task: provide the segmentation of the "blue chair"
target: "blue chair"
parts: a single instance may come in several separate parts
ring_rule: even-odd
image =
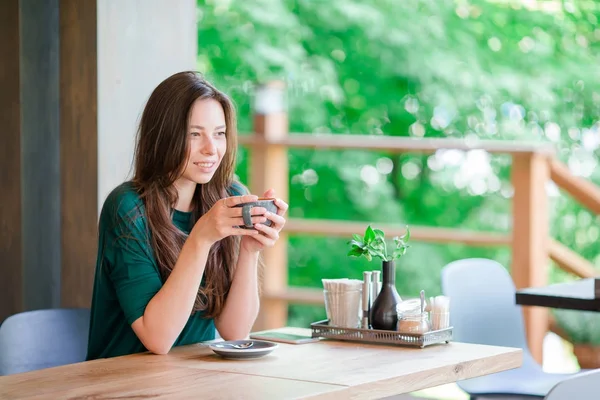
[[[90,313],[89,309],[48,309],[24,312],[10,316],[0,326],[0,376],[69,364],[84,361],[86,357],[87,349]]]
[[[454,328],[453,335],[454,340],[469,343],[521,348],[523,352],[523,362],[520,368],[465,380],[458,382],[458,386],[468,394],[472,400],[485,396],[491,396],[544,398],[556,383],[574,374],[547,374],[531,355],[526,339],[522,311],[515,301],[515,288],[512,278],[503,266],[497,262],[489,259],[473,258],[451,262],[443,268],[441,277],[443,294],[450,297],[450,319]]]
[[[600,369],[590,370],[565,379],[554,386],[545,398],[545,400],[596,400],[599,398],[600,388]]]

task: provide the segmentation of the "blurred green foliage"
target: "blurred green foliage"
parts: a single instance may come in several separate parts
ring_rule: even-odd
[[[595,1],[547,1],[385,0],[369,1],[347,0],[199,0],[198,69],[234,98],[238,108],[240,132],[252,132],[251,106],[254,84],[277,78],[287,83],[291,132],[334,133],[477,139],[522,140],[553,143],[559,150],[558,155],[575,173],[600,184],[598,161],[600,138],[600,81],[597,76],[600,42],[600,6]],[[290,217],[359,220],[376,227],[379,222],[509,232],[511,228],[510,156],[491,156],[483,151],[440,151],[430,156],[414,154],[389,155],[383,152],[291,150],[290,155]],[[321,278],[347,277],[360,278],[362,270],[380,268],[380,263],[346,257],[349,238],[293,236],[289,242],[289,285],[321,287]],[[480,248],[415,242],[396,267],[398,292],[413,297],[422,288],[432,295],[440,292],[439,273],[444,264],[461,257],[488,257],[510,266],[510,248]],[[600,267],[599,219],[549,184],[552,236]],[[289,324],[303,327],[325,315],[322,307],[291,305]],[[238,174],[247,183],[248,151],[241,149]],[[551,265],[550,281],[573,279]]]
[[[600,319],[597,312],[560,309],[552,310],[557,322],[563,329],[571,342],[575,344],[584,344],[596,346],[600,346]]]

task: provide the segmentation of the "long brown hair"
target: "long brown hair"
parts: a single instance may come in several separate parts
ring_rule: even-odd
[[[179,197],[173,183],[183,174],[189,156],[188,123],[191,108],[196,99],[213,99],[219,102],[223,108],[226,122],[226,151],[221,162],[212,179],[207,184],[198,184],[192,202],[193,210],[192,225],[219,200],[231,194],[227,191],[232,186],[236,159],[237,139],[235,109],[230,99],[195,72],[186,71],[172,75],[157,86],[150,96],[143,112],[137,134],[137,143],[135,151],[133,183],[142,198],[145,208],[147,222],[150,232],[150,242],[163,282],[167,279],[174,267],[187,236],[172,223],[172,213]],[[203,311],[206,317],[216,317],[221,313],[232,281],[237,258],[239,239],[230,235],[211,246],[204,274],[204,284],[200,286],[192,312]]]

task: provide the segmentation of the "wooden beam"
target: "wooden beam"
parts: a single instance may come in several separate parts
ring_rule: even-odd
[[[362,234],[368,224],[383,230],[388,238],[401,235],[405,232],[405,226],[401,224],[377,223],[368,222],[312,219],[302,219],[292,218],[288,220],[284,229],[289,234],[323,235],[328,236],[341,236],[350,238],[354,233],[358,234]],[[512,241],[510,234],[468,231],[458,229],[415,226],[410,226],[411,235],[411,239],[426,242],[449,243],[461,243],[474,246],[499,246],[510,245]]]
[[[549,179],[549,167],[545,156],[538,154],[522,154],[513,156],[512,179],[514,189],[513,206],[513,229],[512,276],[517,290],[529,287],[543,286],[547,283],[548,243],[549,230],[548,215],[548,203],[546,191],[546,185]],[[533,356],[538,362],[542,363],[542,353],[543,341],[548,329],[548,310],[540,307],[524,307],[524,314],[528,343]]]
[[[97,174],[97,79],[96,0],[81,1],[77,0],[61,0],[59,12],[60,34],[60,129],[61,143],[60,147],[61,167],[61,247],[62,263],[61,286],[61,303],[63,307],[90,307],[97,248],[98,185]]]
[[[538,143],[481,140],[473,141],[458,139],[433,138],[429,139],[392,136],[329,134],[294,133],[285,137],[277,138],[273,136],[266,138],[253,134],[244,134],[239,136],[239,144],[252,147],[270,145],[291,148],[334,149],[342,150],[347,149],[383,151],[393,153],[415,152],[424,153],[433,153],[441,149],[470,150],[480,149],[491,153],[510,154],[526,154],[531,153],[554,154],[554,147]]]
[[[287,148],[268,146],[257,146],[252,149],[250,160],[250,187],[252,193],[261,196],[269,189],[275,189],[275,196],[288,202],[289,180]],[[272,140],[278,140],[283,138],[287,135],[288,123],[284,100],[285,88],[281,82],[273,82],[258,87],[255,99],[254,129],[261,138]],[[262,274],[262,290],[267,293],[282,292],[287,287],[288,275],[287,250],[287,233],[282,232],[276,244],[263,252],[264,270]],[[283,327],[287,322],[287,302],[277,299],[263,296],[259,315],[253,329],[262,330]]]
[[[566,165],[552,157],[549,162],[550,164],[550,177],[556,185],[568,193],[577,201],[586,207],[596,215],[600,215],[600,188],[590,181],[576,176],[570,171]]]
[[[549,256],[563,270],[582,278],[592,278],[600,275],[600,271],[596,271],[593,264],[563,244],[553,239],[549,239]]]
[[[23,268],[22,257],[21,190],[21,127],[20,72],[20,45],[19,0],[5,0],[0,3],[0,53],[2,57],[0,64],[0,121],[2,121],[2,141],[0,147],[0,201],[2,205],[0,209],[0,270],[2,277],[0,281],[0,325],[6,317],[22,310],[23,303],[22,294],[22,272]]]

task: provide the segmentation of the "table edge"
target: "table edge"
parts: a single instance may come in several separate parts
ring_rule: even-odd
[[[431,375],[443,376],[446,372],[451,371],[454,376],[459,375],[471,366],[473,371],[481,371],[481,369],[471,365],[483,362],[487,359],[492,358],[506,358],[507,362],[510,366],[507,368],[494,368],[482,374],[480,373],[471,376],[452,379],[443,379],[431,385],[430,382],[425,386],[416,385],[404,391],[399,392],[388,389],[377,393],[378,398],[386,397],[410,393],[416,391],[451,383],[455,383],[459,381],[511,370],[521,367],[523,362],[523,350],[519,348],[499,346],[488,346],[493,347],[506,349],[508,351],[498,354],[484,357],[451,365],[440,367],[430,370]],[[346,398],[361,399],[372,399],[367,395],[372,392],[374,385],[386,384],[391,386],[400,378],[394,377],[375,382],[362,383],[354,386],[346,385],[338,390],[301,398],[308,400],[335,400],[339,399],[340,394]],[[408,375],[403,375],[402,380],[414,374],[420,374],[422,371],[416,371]],[[465,364],[470,364],[466,367],[465,368]]]

